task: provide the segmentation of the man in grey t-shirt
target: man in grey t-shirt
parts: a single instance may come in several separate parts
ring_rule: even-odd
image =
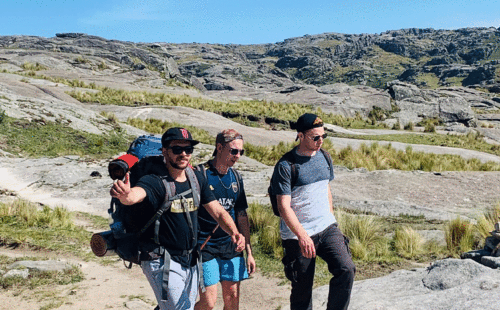
[[[273,194],[277,194],[277,204],[281,217],[280,230],[284,252],[283,262],[286,276],[291,281],[292,289],[290,297],[291,310],[312,310],[312,291],[315,268],[315,260],[316,254],[327,262],[329,271],[333,275],[330,284],[327,309],[347,309],[349,302],[355,274],[355,267],[352,261],[348,246],[348,242],[337,226],[336,220],[333,214],[332,196],[329,183],[334,178],[332,165],[328,163],[328,154],[320,150],[326,136],[321,119],[314,114],[306,113],[297,120],[297,137],[301,143],[291,151],[292,161],[288,160],[290,156],[284,156],[276,165],[272,179]],[[293,176],[291,164],[295,166]]]

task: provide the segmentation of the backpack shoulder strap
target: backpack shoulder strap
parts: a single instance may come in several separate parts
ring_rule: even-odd
[[[185,170],[193,195],[193,199],[195,207],[199,207],[200,206],[201,196],[201,190],[199,182],[194,171],[191,167],[188,166]],[[204,171],[205,177],[206,175],[206,171]]]
[[[284,155],[283,158],[284,160],[288,162],[291,168],[291,187],[292,189],[295,185],[297,181],[298,175],[297,171],[295,155],[295,151],[296,147],[295,147]]]
[[[322,148],[320,148],[320,149],[324,156],[328,164],[330,171],[331,173],[333,165],[333,161],[331,156],[330,153]]]

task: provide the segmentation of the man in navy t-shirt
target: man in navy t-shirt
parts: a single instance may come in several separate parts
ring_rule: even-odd
[[[195,306],[195,310],[210,310],[214,308],[217,300],[217,283],[221,282],[224,309],[239,309],[239,300],[240,282],[246,278],[255,271],[255,264],[250,243],[250,235],[249,222],[246,210],[248,206],[242,180],[239,174],[232,167],[244,153],[242,135],[232,128],[219,133],[216,138],[216,148],[214,152],[214,158],[199,167],[205,170],[210,188],[215,197],[236,222],[240,231],[245,237],[247,258],[246,263],[242,253],[236,251],[229,235],[218,227],[217,223],[208,212],[200,209],[199,216],[200,231],[198,241],[203,247],[202,251],[203,269],[203,279],[206,291],[200,293],[200,299]]]

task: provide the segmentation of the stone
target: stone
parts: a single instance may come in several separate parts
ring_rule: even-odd
[[[27,279],[29,276],[29,269],[13,269],[15,270],[10,270],[6,273],[3,276],[3,278],[17,277],[21,277],[25,279]]]
[[[484,256],[489,256],[491,255],[491,251],[483,250],[485,249],[479,249],[481,250],[477,250],[466,252],[461,254],[461,258],[464,259],[471,259],[479,263],[481,263],[481,258]]]
[[[500,268],[500,257],[487,256],[483,256],[481,259],[481,263],[486,266],[495,269]]]
[[[24,267],[30,270],[45,271],[62,271],[67,270],[73,268],[73,265],[63,261],[47,260],[43,261],[18,261],[8,266],[8,269],[15,269],[20,267]]]
[[[500,240],[495,238],[496,237],[487,237],[485,240],[485,244],[484,249],[486,250],[493,251],[497,246],[500,242]]]

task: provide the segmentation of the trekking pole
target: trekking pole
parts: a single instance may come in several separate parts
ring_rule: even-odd
[[[219,224],[216,225],[216,226],[204,242],[201,246],[200,249],[201,251],[204,248],[207,243],[211,238],[212,236],[219,227]]]

